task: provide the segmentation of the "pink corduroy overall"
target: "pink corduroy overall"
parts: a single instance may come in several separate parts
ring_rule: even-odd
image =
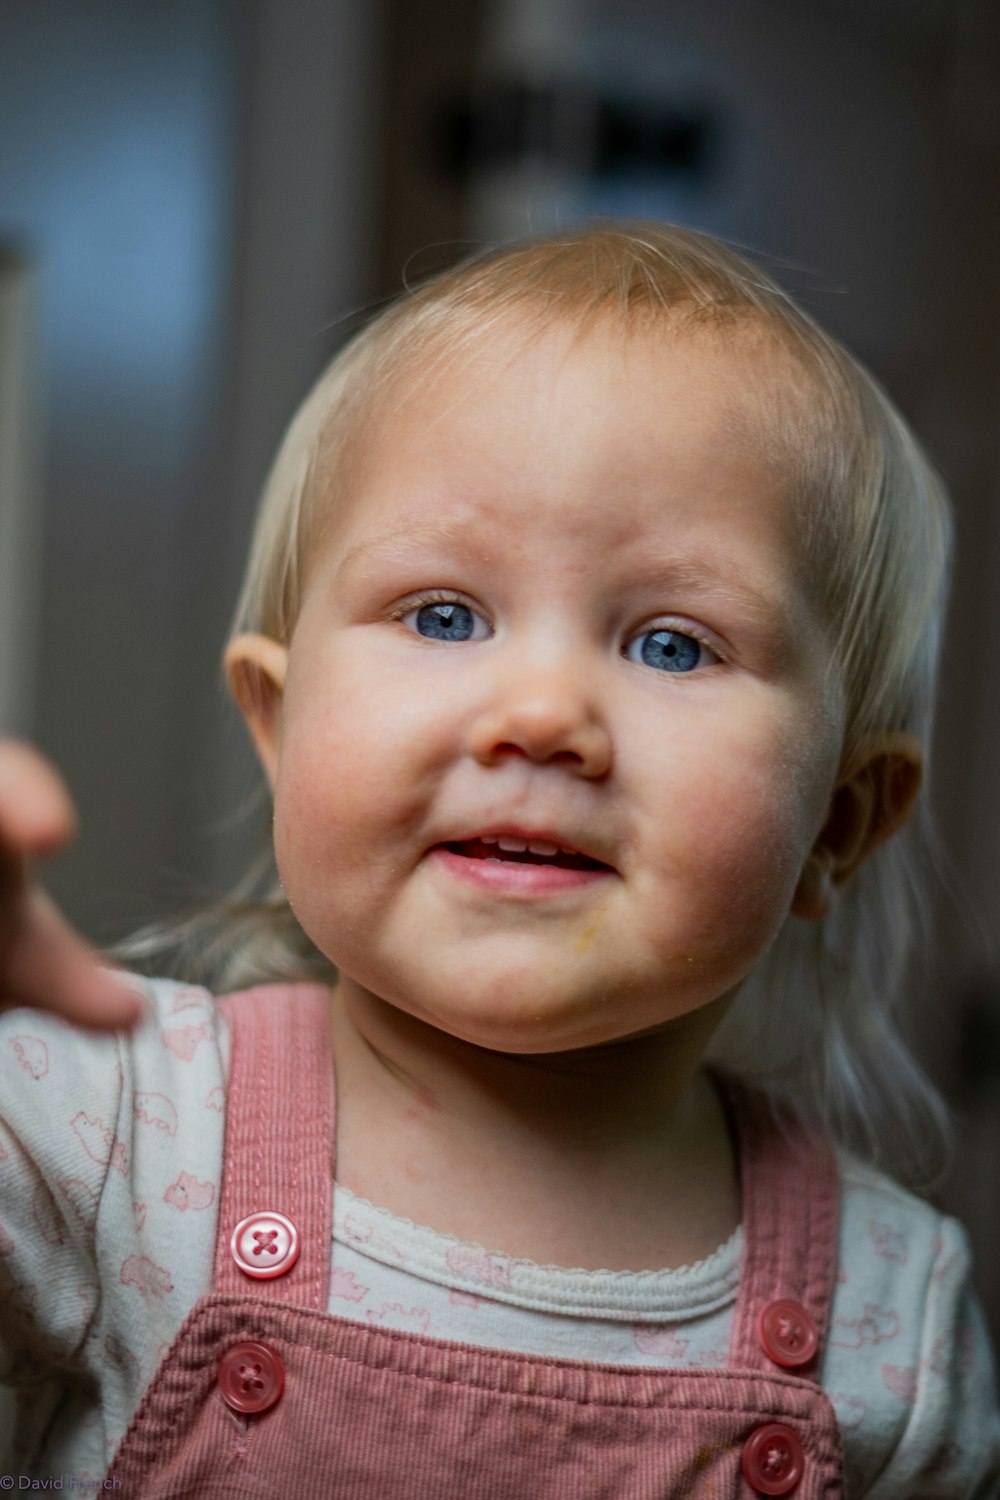
[[[722,1368],[673,1370],[614,1366],[501,1351],[375,1327],[329,1314],[335,1110],[326,989],[297,985],[264,987],[221,1000],[233,1038],[214,1288],[194,1305],[148,1388],[109,1470],[132,1500],[226,1497],[243,1500],[330,1496],[343,1500],[702,1500],[786,1494],[805,1500],[843,1496],[842,1456],[836,1417],[816,1377],[836,1272],[838,1185],[830,1150],[792,1126],[779,1131],[762,1102],[732,1083],[722,1085],[739,1149],[745,1253],[728,1366]]]

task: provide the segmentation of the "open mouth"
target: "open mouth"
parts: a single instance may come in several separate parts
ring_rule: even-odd
[[[524,842],[505,837],[501,840],[477,838],[444,843],[441,847],[456,855],[469,859],[548,866],[576,870],[610,870],[609,866],[586,855],[558,848],[556,845],[540,841]]]

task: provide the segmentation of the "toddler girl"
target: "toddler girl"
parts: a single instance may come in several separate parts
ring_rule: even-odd
[[[997,1493],[1000,1447],[991,1365],[961,1228],[883,1173],[925,1178],[941,1135],[936,1105],[891,1023],[915,919],[913,871],[949,542],[948,510],[935,477],[899,416],[867,374],[758,270],[708,238],[657,224],[600,225],[470,260],[393,305],[333,361],[291,426],[266,489],[225,669],[273,791],[277,890],[144,943],[156,981],[100,969],[27,880],[25,859],[64,838],[72,814],[50,771],[17,746],[0,761],[0,817],[6,860],[3,1056],[0,1195],[2,1377],[14,1411],[6,1471],[116,1486],[136,1496],[532,1497],[981,1496]]]

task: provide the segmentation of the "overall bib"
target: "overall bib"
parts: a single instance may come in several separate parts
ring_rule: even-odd
[[[843,1496],[842,1453],[834,1410],[816,1381],[836,1272],[838,1185],[833,1154],[790,1121],[780,1129],[764,1102],[731,1082],[721,1083],[739,1152],[745,1250],[729,1359],[725,1368],[673,1370],[625,1367],[507,1352],[370,1326],[327,1313],[331,1253],[335,1104],[326,989],[310,985],[264,987],[220,1000],[233,1037],[214,1287],[189,1313],[139,1405],[110,1470],[130,1500],[231,1497],[240,1500],[325,1496],[346,1500],[716,1500],[791,1494],[802,1500]]]

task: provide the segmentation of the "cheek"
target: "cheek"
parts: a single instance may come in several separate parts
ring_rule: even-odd
[[[769,797],[758,782],[749,782],[744,789],[733,783],[718,790],[696,825],[689,825],[691,859],[688,865],[694,919],[702,938],[718,941],[723,931],[739,941],[742,934],[760,931],[765,942],[788,910],[799,867],[798,845],[781,797]]]
[[[376,888],[380,877],[397,867],[401,847],[420,819],[428,772],[406,748],[420,743],[416,724],[410,724],[395,694],[370,679],[336,672],[330,664],[299,677],[287,695],[280,756],[274,791],[274,843],[279,872],[297,913],[309,906],[354,910],[360,891]]]
[[[434,794],[435,787],[463,746],[471,685],[467,679],[456,680],[455,663],[442,657],[435,672],[421,671],[389,654],[346,650],[318,655],[290,673],[286,693],[283,733],[275,791],[276,824],[303,821],[301,836],[319,846],[321,838],[354,839],[367,823],[374,853],[381,842],[414,831]]]
[[[660,876],[685,912],[686,935],[695,951],[702,952],[734,948],[764,951],[787,915],[803,863],[822,820],[828,753],[824,745],[804,743],[797,756],[788,753],[789,734],[772,724],[758,734],[715,733],[701,740],[713,746],[711,755],[690,756],[690,771],[665,798],[656,823]]]
[[[311,733],[299,734],[283,746],[274,792],[274,840],[279,869],[285,882],[300,880],[305,873],[317,877],[331,860],[341,871],[349,867],[360,854],[367,811],[374,802],[384,801],[386,778],[380,774],[378,764],[357,737],[323,732],[316,724]]]

